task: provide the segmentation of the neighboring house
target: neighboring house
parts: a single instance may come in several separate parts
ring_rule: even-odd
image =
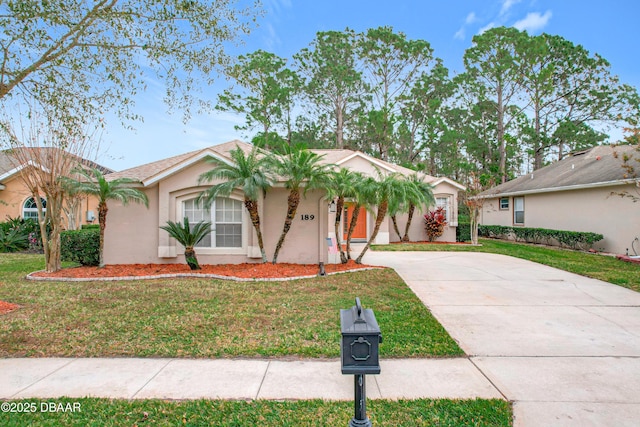
[[[184,263],[183,250],[161,227],[168,221],[179,221],[186,216],[211,221],[214,229],[208,239],[195,248],[202,264],[257,262],[261,259],[256,236],[243,203],[243,194],[238,190],[228,198],[218,198],[210,210],[199,208],[195,201],[196,197],[211,184],[198,185],[198,177],[213,166],[205,160],[211,157],[230,163],[230,151],[238,147],[248,153],[253,146],[240,141],[231,141],[226,143],[110,174],[108,180],[123,177],[135,179],[149,198],[149,208],[136,205],[123,206],[115,202],[109,202],[109,214],[105,242],[105,260],[107,264],[148,263]],[[297,214],[278,258],[278,262],[306,263],[337,262],[337,256],[329,260],[327,238],[334,237],[334,216],[324,190],[311,190],[301,201]],[[288,192],[281,181],[266,193],[266,197],[259,199],[259,205],[265,249],[270,260],[282,230],[287,204]],[[362,153],[348,150],[312,150],[323,156],[323,162],[359,171],[372,176],[381,173],[414,173],[408,169],[376,159]],[[441,239],[455,241],[455,227],[457,223],[457,191],[465,189],[461,185],[446,178],[425,177],[434,187],[434,192],[439,204],[447,208],[450,225]],[[364,241],[369,238],[374,225],[375,213],[363,212],[353,241]],[[416,211],[410,235],[412,240],[426,240],[422,216],[425,212]],[[397,240],[389,220],[385,220],[375,241],[382,244]],[[397,217],[403,232],[406,219],[405,215]],[[347,205],[346,209],[350,217],[353,206]]]
[[[594,249],[611,253],[624,254],[636,237],[640,236],[640,203],[634,203],[630,197],[620,197],[619,194],[639,195],[640,180],[636,177],[629,177],[627,171],[622,168],[622,158],[625,153],[630,154],[635,146],[597,146],[587,150],[574,153],[560,161],[483,192],[478,197],[486,198],[479,223],[485,225],[520,226],[561,230],[603,233],[604,239],[594,244]]]
[[[38,154],[31,156],[32,160],[22,163],[12,154],[13,150],[6,150],[0,151],[0,221],[4,221],[8,218],[14,218],[37,219],[38,216],[36,202],[21,177],[21,173],[29,173],[31,168],[42,168],[46,169],[46,165],[39,164],[35,159],[47,159],[47,150],[58,150],[54,148],[28,148],[24,150],[39,150]],[[76,209],[79,213],[77,225],[97,223],[97,200],[85,196],[80,199]],[[107,168],[85,159],[78,158],[78,162],[87,166],[98,168],[104,173],[113,172]],[[66,228],[74,228],[69,226],[68,219],[64,223]],[[43,204],[46,210],[46,200],[42,196]]]

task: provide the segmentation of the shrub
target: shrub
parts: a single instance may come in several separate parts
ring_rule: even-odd
[[[10,228],[0,227],[0,252],[4,253],[9,252],[16,252],[21,251],[27,249],[29,245],[28,234],[18,228]]]
[[[92,229],[65,231],[61,233],[61,260],[66,261],[77,262],[85,266],[95,266],[99,265],[99,247],[100,233],[99,229],[90,228]]]
[[[100,225],[98,224],[83,224],[82,226],[81,224],[81,229],[85,230],[86,229],[99,229],[100,227]]]
[[[456,242],[466,242],[471,241],[471,228],[470,230],[471,224],[468,222],[460,222],[460,220],[459,219],[458,224],[458,225],[456,229]]]
[[[424,216],[425,227],[427,235],[429,241],[432,242],[443,234],[445,225],[447,224],[446,219],[444,208],[439,207],[434,211],[430,211],[426,214]]]
[[[0,252],[16,252],[25,250],[30,248],[31,242],[35,248],[40,240],[39,228],[37,222],[31,219],[15,218],[8,217],[6,222],[0,223]]]
[[[592,247],[594,243],[605,238],[602,234],[590,232],[582,232],[525,227],[520,227],[489,225],[479,225],[479,236],[509,240],[513,240],[530,243],[543,243],[549,245],[556,245],[576,249],[586,250]]]

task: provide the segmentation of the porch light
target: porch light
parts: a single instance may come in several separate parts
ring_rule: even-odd
[[[333,199],[329,205],[329,212],[331,213],[335,213],[336,211],[336,203]]]

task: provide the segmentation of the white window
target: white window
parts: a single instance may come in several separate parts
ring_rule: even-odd
[[[436,196],[436,208],[438,208],[442,207],[444,210],[447,223],[450,223],[450,212],[449,201],[449,197],[445,196]]]
[[[524,225],[524,197],[520,196],[520,197],[513,197],[514,213],[514,219],[513,221],[515,225]]]
[[[195,199],[190,199],[183,202],[183,215],[188,218],[190,226],[202,221],[208,221],[212,223],[212,232],[203,239],[197,246],[203,248],[241,248],[243,240],[242,237],[242,202],[234,199],[218,197],[210,208],[206,209]]]
[[[507,197],[503,197],[499,199],[500,206],[500,210],[508,210],[509,208],[509,198]]]
[[[36,202],[33,197],[26,200],[23,206],[22,216],[24,220],[31,219],[38,220],[38,211]],[[43,213],[47,212],[46,211],[46,200],[41,197],[41,201],[43,208]]]

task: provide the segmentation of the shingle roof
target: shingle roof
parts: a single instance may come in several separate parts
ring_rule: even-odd
[[[636,146],[623,145],[617,146],[602,145],[594,147],[588,150],[574,153],[560,161],[480,193],[479,197],[488,197],[557,191],[578,188],[607,185],[613,185],[627,181],[633,177],[627,176],[625,171],[622,167],[622,155],[634,153],[635,158],[640,158],[640,153],[635,153]]]
[[[190,160],[198,158],[207,153],[213,153],[224,158],[230,159],[229,152],[238,147],[247,153],[251,151],[253,145],[237,140],[233,140],[225,143],[189,152],[168,158],[145,164],[108,175],[107,179],[112,180],[118,178],[128,178],[143,182],[151,179],[156,176],[160,175],[170,169],[178,167],[182,164],[188,164]]]
[[[110,174],[106,179],[111,180],[124,177],[136,180],[147,185],[171,173],[176,172],[198,160],[202,159],[205,155],[213,155],[230,160],[229,152],[238,147],[248,154],[253,149],[253,145],[239,140],[234,140],[225,143],[186,153]],[[321,162],[325,164],[338,164],[354,156],[360,156],[396,172],[407,175],[415,172],[407,168],[377,159],[360,152],[344,149],[312,149],[312,151],[324,157]],[[462,188],[458,183],[445,178],[437,178],[420,173],[426,181],[435,185],[443,179]]]
[[[51,153],[48,152],[54,152],[60,150],[59,148],[49,147],[42,147],[38,148],[32,147],[27,147],[25,148],[21,148],[9,149],[0,151],[0,176],[10,173],[12,175],[11,171],[21,168],[20,159],[30,158],[35,162],[42,159],[47,159]],[[114,172],[110,169],[92,161],[79,157],[73,154],[66,153],[78,159],[79,162],[89,167],[98,169],[106,175]],[[14,154],[16,150],[22,150],[27,153],[27,155],[18,157]]]

